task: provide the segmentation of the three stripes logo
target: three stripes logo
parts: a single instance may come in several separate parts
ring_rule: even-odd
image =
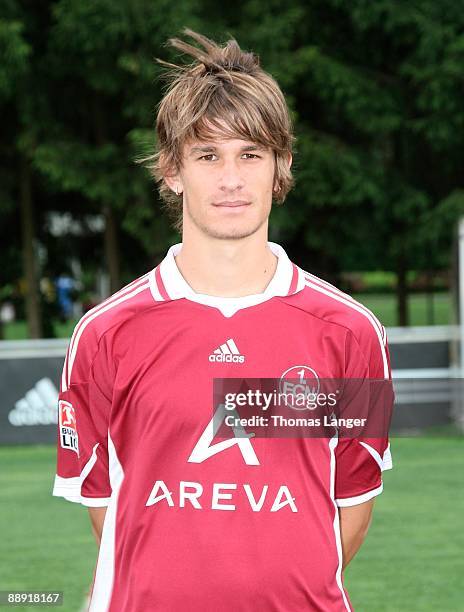
[[[232,363],[243,363],[245,360],[245,356],[241,354],[237,346],[232,338],[229,338],[225,343],[221,344],[219,348],[215,349],[211,355],[209,355],[209,362]]]
[[[58,392],[54,384],[49,378],[45,377],[36,382],[33,388],[26,392],[24,397],[15,402],[15,407],[8,413],[8,419],[11,425],[15,427],[47,425],[52,425],[57,423],[57,406]]]

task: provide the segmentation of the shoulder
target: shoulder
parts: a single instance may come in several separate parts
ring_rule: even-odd
[[[324,280],[299,268],[301,287],[300,291],[292,297],[297,298],[298,306],[326,322],[341,326],[348,330],[354,341],[368,361],[373,358],[382,361],[385,376],[388,370],[388,359],[387,342],[385,328],[371,310],[348,294]]]
[[[76,325],[69,343],[64,367],[62,386],[69,387],[69,385],[86,379],[91,365],[95,356],[98,351],[101,340],[110,329],[124,322],[136,314],[150,307],[155,303],[151,288],[151,280],[153,270],[138,278],[110,296],[83,315]]]

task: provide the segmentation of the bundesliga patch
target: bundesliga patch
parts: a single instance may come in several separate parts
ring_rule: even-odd
[[[58,410],[59,414],[59,420],[60,442],[62,448],[72,450],[78,454],[79,454],[78,447],[78,438],[75,413],[73,406],[68,402],[63,400],[59,400]]]

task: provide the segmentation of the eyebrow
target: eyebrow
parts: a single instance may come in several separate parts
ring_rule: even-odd
[[[198,153],[210,153],[218,151],[216,146],[210,145],[203,146],[194,146],[190,151],[189,155],[191,156]],[[248,145],[241,147],[240,152],[258,151],[264,151],[267,149],[263,146],[259,145]]]

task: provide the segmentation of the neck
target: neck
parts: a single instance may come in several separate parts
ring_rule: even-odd
[[[267,240],[267,225],[253,235],[237,240],[225,240],[207,237],[200,240],[191,240],[188,235],[183,234],[183,242],[182,249],[176,257],[176,263],[183,277],[196,293],[224,297],[242,297],[262,293],[265,289],[274,275],[277,265],[277,258],[268,247]]]

